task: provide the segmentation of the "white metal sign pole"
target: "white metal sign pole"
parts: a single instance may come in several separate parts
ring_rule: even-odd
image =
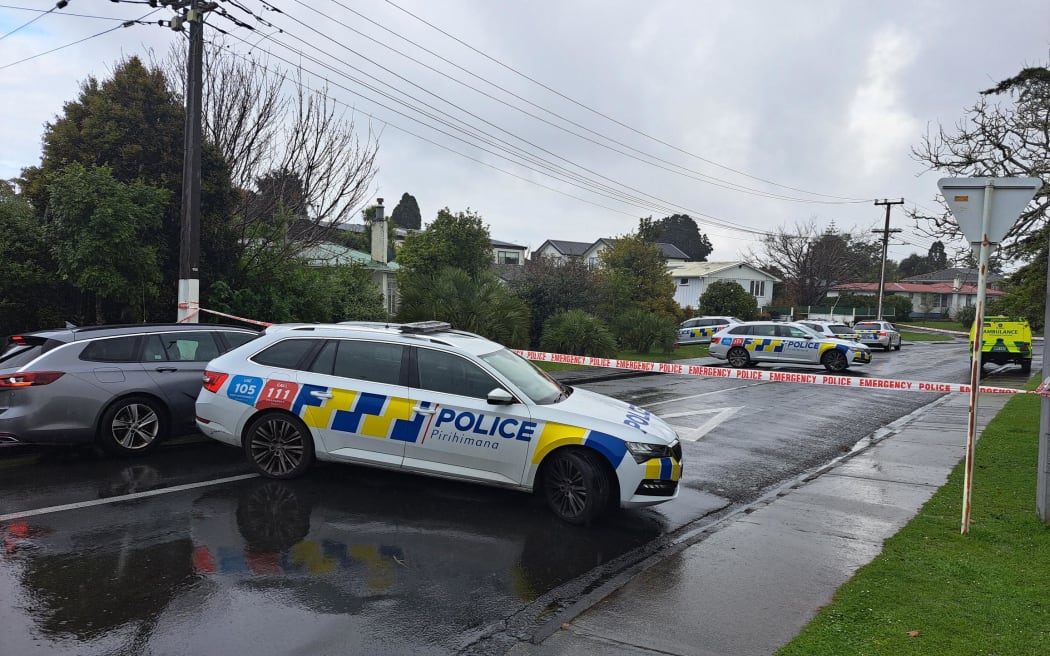
[[[976,440],[976,421],[980,378],[984,312],[988,263],[992,245],[1001,242],[1022,212],[1042,186],[1041,178],[942,178],[938,182],[944,201],[954,215],[961,230],[971,244],[980,245],[979,262],[979,274],[973,347],[971,351],[970,406],[965,469],[961,534],[968,534],[971,506],[974,447]],[[978,204],[982,209],[980,217],[975,214]]]
[[[973,466],[976,437],[977,412],[980,377],[982,366],[983,325],[987,270],[991,247],[989,236],[989,228],[994,188],[993,179],[989,178],[986,182],[982,215],[982,238],[980,246],[979,268],[974,337],[971,347],[971,361],[969,411],[962,509],[961,534],[966,535],[969,531],[972,491]]]

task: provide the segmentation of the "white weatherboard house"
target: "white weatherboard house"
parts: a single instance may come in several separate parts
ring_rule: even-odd
[[[669,264],[667,269],[675,283],[675,299],[679,306],[697,308],[700,297],[713,282],[726,280],[738,283],[745,290],[754,296],[760,309],[768,305],[772,302],[773,286],[779,279],[743,261],[732,262],[686,262]]]

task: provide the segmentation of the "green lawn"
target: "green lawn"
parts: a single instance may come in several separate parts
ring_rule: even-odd
[[[960,323],[952,321],[936,320],[906,320],[899,323],[900,327],[913,326],[918,326],[946,330],[964,332],[968,332],[968,328],[966,328]]]
[[[940,341],[951,342],[954,338],[950,335],[922,332],[914,332],[901,329],[902,340],[915,342],[928,341]]]
[[[627,351],[616,354],[614,357],[618,359],[657,362],[668,362],[676,360],[708,357],[708,344],[695,344],[678,347],[670,353],[652,352],[644,354],[636,352]],[[587,369],[587,366],[563,363],[541,362],[534,363],[545,371],[557,371]]]
[[[1032,655],[1050,653],[1050,528],[1039,520],[1035,508],[1040,398],[1030,394],[1013,397],[983,433],[976,450],[970,535],[960,535],[963,463],[952,473],[947,484],[938,491],[911,522],[885,543],[882,553],[847,582],[796,639],[777,652],[780,656],[847,655],[927,656],[971,654]]]

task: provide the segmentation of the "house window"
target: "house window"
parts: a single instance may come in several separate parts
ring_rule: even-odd
[[[517,251],[509,251],[501,250],[497,252],[497,264],[503,264],[516,265],[521,264],[520,253]]]
[[[687,278],[681,278],[680,281],[680,285],[683,286],[688,286],[689,284],[689,279]]]
[[[750,292],[753,296],[760,297],[765,295],[765,281],[750,280]]]

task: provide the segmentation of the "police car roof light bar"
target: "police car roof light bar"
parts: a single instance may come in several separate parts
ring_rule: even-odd
[[[447,322],[437,321],[421,321],[403,324],[400,327],[400,332],[408,334],[426,334],[447,331],[451,329],[451,325]]]

